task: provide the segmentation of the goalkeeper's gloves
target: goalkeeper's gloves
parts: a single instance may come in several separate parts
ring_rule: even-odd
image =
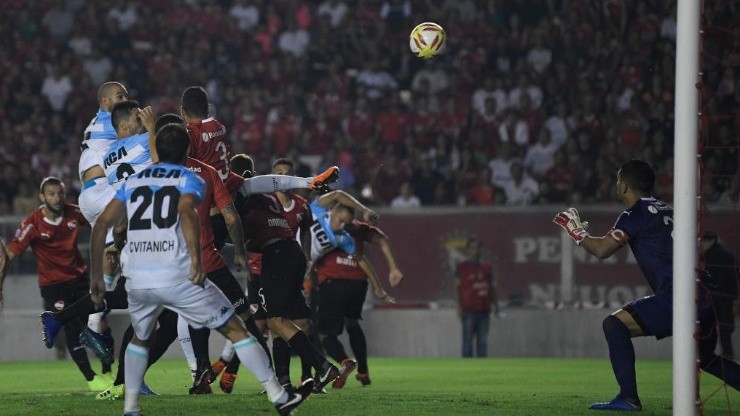
[[[587,236],[591,235],[586,230],[589,222],[581,221],[578,211],[574,208],[570,207],[567,211],[559,212],[552,221],[562,227],[579,246]]]

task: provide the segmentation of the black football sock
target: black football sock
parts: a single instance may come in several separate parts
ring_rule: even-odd
[[[327,360],[318,352],[310,342],[306,334],[301,331],[299,331],[287,342],[302,359],[307,361],[313,368],[320,372],[324,370],[329,364]]]
[[[253,316],[250,315],[246,320],[244,320],[247,329],[251,336],[255,338],[263,349],[267,355],[270,366],[272,369],[272,359],[270,350],[264,337],[257,326]]]
[[[151,347],[149,351],[148,362],[147,368],[154,363],[166,352],[169,347],[177,338],[177,322],[178,314],[165,308],[160,314],[158,318],[159,326],[153,335],[154,339]]]
[[[240,367],[241,362],[237,354],[234,354],[232,358],[226,366],[224,371],[228,373],[237,374]]]
[[[366,338],[362,329],[359,325],[355,326],[349,326],[346,328],[351,348],[357,362],[358,368],[358,373],[368,374],[368,358]]]
[[[312,368],[311,363],[306,360],[302,358],[300,358],[301,364],[301,381],[303,381],[309,378],[313,378],[312,372]]]
[[[346,359],[349,358],[346,353],[342,344],[338,339],[336,335],[327,335],[323,340],[322,344],[328,356],[335,360],[338,363],[340,363]]]
[[[210,334],[210,329],[206,327],[196,329],[189,325],[189,330],[193,349],[197,364],[197,367],[199,371],[204,368],[209,367],[210,369],[209,347],[208,342]]]
[[[634,348],[631,338],[630,332],[626,325],[616,317],[611,315],[603,320],[603,329],[608,346],[610,359],[616,379],[620,387],[620,398],[627,400],[636,404],[640,404],[639,397],[637,392]]]
[[[279,382],[282,385],[290,382],[290,347],[286,341],[278,337],[273,339],[273,347],[274,369]]]
[[[125,374],[125,352],[128,345],[131,341],[134,333],[133,328],[130,324],[125,331],[122,338],[121,343],[120,351],[119,352],[118,367],[115,380],[113,384],[116,385],[120,385],[124,384],[125,380],[124,378]]]
[[[115,345],[113,336],[110,327],[107,327],[102,333],[105,346],[110,352],[112,357],[115,355]],[[111,373],[111,364],[102,363],[102,373]]]
[[[84,346],[80,345],[79,338],[80,333],[84,327],[84,323],[78,319],[74,321],[71,321],[66,325],[64,327],[66,339],[66,344],[72,358],[87,381],[91,381],[95,377],[96,373],[92,369]]]

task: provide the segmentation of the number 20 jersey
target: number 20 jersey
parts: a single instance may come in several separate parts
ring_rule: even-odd
[[[127,243],[121,255],[122,271],[127,278],[127,288],[134,289],[165,287],[180,283],[189,278],[191,261],[182,231],[178,208],[180,196],[186,194],[194,194],[200,203],[206,191],[204,181],[184,166],[160,163],[149,167],[129,177],[117,192],[115,198],[124,203],[127,211],[128,222]]]
[[[104,155],[102,166],[108,179],[109,184],[113,185],[125,179],[129,176],[139,172],[153,163],[151,157],[149,145],[149,137],[147,133],[143,133],[112,141]]]

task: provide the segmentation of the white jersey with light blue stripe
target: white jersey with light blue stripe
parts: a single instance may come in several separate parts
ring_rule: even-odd
[[[333,231],[330,224],[331,210],[324,207],[313,201],[310,205],[313,221],[310,228],[311,240],[311,261],[315,262],[334,249],[339,248],[349,254],[354,254],[356,250],[355,242],[352,236],[344,230],[340,231]]]
[[[187,280],[190,274],[191,260],[182,231],[178,208],[181,195],[188,194],[195,195],[200,202],[206,191],[205,183],[198,175],[181,165],[159,163],[127,177],[114,197],[126,205],[128,221],[127,242],[121,254],[122,272],[127,278],[127,289],[146,289],[170,286]]]
[[[81,155],[78,167],[78,172],[81,180],[84,172],[95,166],[102,166],[102,161],[109,146],[116,137],[116,133],[111,122],[111,113],[99,108],[96,115],[90,122],[84,132],[83,139],[81,146]]]
[[[111,142],[104,155],[102,162],[102,166],[108,179],[108,183],[112,185],[125,179],[131,175],[140,172],[153,163],[151,157],[149,145],[149,138],[147,133],[143,133],[116,140]]]

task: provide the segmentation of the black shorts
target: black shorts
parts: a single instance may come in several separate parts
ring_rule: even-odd
[[[260,281],[261,279],[259,275],[251,275],[247,281],[247,297],[252,315],[255,320],[266,320],[266,312],[263,306],[264,296]]]
[[[227,267],[225,267],[209,273],[208,273],[206,277],[222,291],[234,308],[237,314],[249,313],[249,306],[243,289],[239,283]]]
[[[318,321],[318,329],[320,333],[328,335],[338,335],[342,333],[344,325],[345,318],[354,319],[358,320],[362,318],[362,309],[366,296],[368,285],[368,280],[330,279],[319,285],[319,301],[317,317]]]
[[[50,311],[58,311],[72,304],[88,295],[90,290],[90,282],[87,272],[84,275],[77,279],[70,281],[62,282],[46,286],[40,287],[40,293],[44,302],[44,309]]]
[[[263,296],[263,304],[267,318],[278,317],[290,319],[297,319],[310,317],[310,312],[307,306],[302,290],[303,281],[306,270],[306,259],[297,241],[286,238],[271,244],[262,250],[262,273],[260,278]]]

